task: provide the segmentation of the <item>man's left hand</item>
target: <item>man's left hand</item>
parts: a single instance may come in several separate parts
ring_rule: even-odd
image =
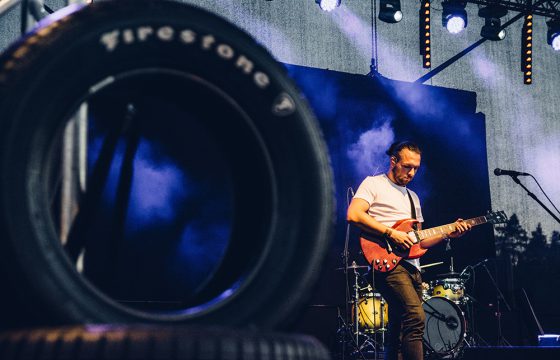
[[[449,234],[450,239],[451,238],[457,238],[462,236],[473,227],[469,224],[467,224],[464,220],[459,218],[455,223],[455,231]]]

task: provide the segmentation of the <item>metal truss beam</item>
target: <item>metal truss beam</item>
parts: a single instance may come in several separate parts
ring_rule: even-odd
[[[556,19],[560,19],[560,0],[543,0],[539,1],[523,0],[466,0],[466,2],[485,6],[492,5],[499,5],[504,7],[509,10],[519,12],[530,12],[536,15]]]

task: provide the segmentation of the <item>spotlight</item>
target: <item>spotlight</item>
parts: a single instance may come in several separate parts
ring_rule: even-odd
[[[554,19],[548,22],[547,23],[548,28],[547,35],[547,43],[552,46],[553,50],[560,51],[560,19]]]
[[[484,25],[481,30],[481,36],[489,40],[496,41],[502,40],[506,37],[506,33],[505,29],[500,29],[501,23],[499,19],[486,19]]]
[[[341,4],[341,0],[315,0],[315,2],[319,5],[322,10],[329,12],[333,10]]]
[[[443,11],[442,12],[442,25],[447,28],[448,31],[453,34],[457,34],[467,27],[467,14],[465,9],[466,5],[465,1],[450,0],[442,2]]]
[[[522,33],[521,60],[521,70],[524,75],[524,84],[528,85],[532,84],[532,70],[533,49],[532,45],[533,21],[533,15],[529,13],[525,15],[524,26],[523,24]]]
[[[506,35],[505,29],[501,29],[501,21],[500,19],[506,15],[508,11],[505,7],[501,6],[494,5],[486,7],[480,9],[478,15],[485,19],[485,25],[482,27],[480,35],[485,38],[489,40],[496,41],[503,40]]]
[[[396,23],[401,21],[403,17],[403,12],[402,14],[400,0],[380,0],[380,5],[379,16],[378,16],[380,20],[389,23]]]

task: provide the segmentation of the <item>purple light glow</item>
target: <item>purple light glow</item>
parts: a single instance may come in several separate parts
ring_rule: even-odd
[[[382,172],[386,170],[387,156],[385,153],[395,138],[394,130],[391,125],[392,119],[387,119],[381,127],[375,126],[360,135],[356,143],[351,144],[347,153],[348,158],[355,168],[357,174],[362,178]]]
[[[159,163],[153,162],[155,150],[151,144],[143,140],[139,145],[137,153],[134,162],[135,173],[141,175],[135,176],[133,184],[129,210],[129,216],[133,223],[140,223],[145,225],[157,223],[164,221],[170,221],[174,219],[176,214],[173,204],[182,202],[186,195],[188,190],[193,190],[188,185],[182,170],[175,166],[171,159],[161,159],[161,154]]]

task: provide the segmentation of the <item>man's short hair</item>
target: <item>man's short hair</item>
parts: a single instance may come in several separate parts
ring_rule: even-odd
[[[397,160],[398,161],[400,160],[400,156],[399,154],[401,150],[406,148],[407,149],[411,151],[419,154],[423,153],[417,144],[413,142],[408,140],[403,140],[405,141],[400,141],[394,142],[386,152],[386,154],[392,157],[394,156]]]

